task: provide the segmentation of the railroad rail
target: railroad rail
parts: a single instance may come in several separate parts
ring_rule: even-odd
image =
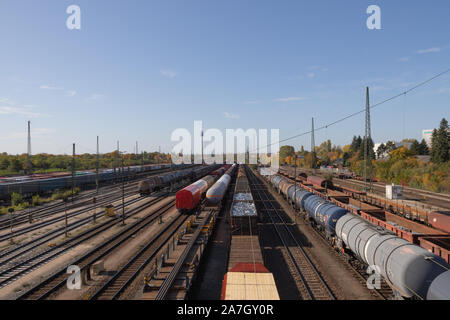
[[[22,255],[30,251],[35,249],[51,240],[55,239],[61,235],[65,232],[65,227],[60,227],[45,234],[20,245],[4,251],[0,252],[0,266],[5,266],[4,265],[20,255]],[[72,223],[68,224],[68,232],[78,228],[90,222],[93,218],[89,216]],[[129,200],[125,202],[125,207],[126,207],[135,203],[144,200],[141,198],[134,198],[136,199]],[[101,218],[106,213],[103,212],[95,214],[97,218]],[[116,209],[122,208],[121,204],[114,207]],[[2,267],[0,267],[1,271]]]
[[[155,300],[165,300],[170,290],[174,284],[182,268],[185,264],[185,262],[189,254],[192,250],[200,235],[202,230],[206,223],[216,211],[215,209],[209,209],[208,212],[197,227],[195,231],[190,238],[182,253],[181,253],[172,269],[163,282],[158,291],[155,297]]]
[[[97,206],[100,205],[100,201],[106,200],[107,197],[112,202],[121,198],[121,194],[118,195],[117,190],[119,184],[112,184],[99,188],[99,193],[92,191],[74,196],[74,201],[81,201],[79,202],[72,202],[65,205],[64,202],[60,201],[42,206],[34,209],[27,209],[14,213],[13,218],[13,227],[16,227],[21,224],[29,222],[30,217],[34,220],[41,219],[61,212],[65,210],[71,210],[86,205],[91,205],[93,208],[92,198],[97,197]],[[173,171],[170,167],[148,172],[137,173],[135,178],[127,179],[125,189],[127,195],[134,193],[139,182],[157,174],[165,173]],[[11,226],[10,215],[0,216],[0,230],[9,229]],[[190,168],[190,166],[173,170],[175,171],[184,170]],[[84,199],[88,200],[81,202]]]
[[[65,220],[64,212],[58,212],[62,214],[47,220],[29,225],[18,230],[14,230],[12,234],[11,233],[7,233],[0,236],[0,242],[31,232],[36,230],[59,222]],[[94,209],[94,204],[92,206],[75,211],[67,213],[67,217],[68,219],[76,217],[82,214],[87,213]],[[97,208],[109,203],[117,201],[122,198],[121,193],[120,195],[109,199],[105,199],[101,201],[96,203]],[[129,192],[123,195],[127,197],[135,195],[135,192]],[[135,201],[139,201],[141,199],[136,197]],[[53,215],[53,213],[49,215]]]
[[[0,272],[0,288],[1,288],[15,281],[24,275],[29,273],[41,266],[53,260],[82,243],[90,239],[107,230],[118,223],[119,217],[116,217],[84,232],[54,247],[50,247],[45,250],[44,251],[27,258],[24,261],[12,263],[9,268]],[[134,215],[162,200],[163,196],[159,198],[154,199],[139,206],[131,210],[127,214],[127,218]]]
[[[91,265],[100,259],[111,253],[141,230],[146,227],[168,211],[173,207],[173,203],[169,202],[151,213],[142,219],[128,226],[119,233],[107,240],[103,242],[96,247],[86,253],[81,257],[68,264],[70,265],[76,265],[84,272],[88,272]],[[47,298],[65,285],[69,274],[66,273],[66,268],[62,268],[50,277],[18,297],[19,300],[39,300]]]
[[[336,298],[324,279],[311,260],[306,252],[303,248],[303,244],[294,236],[288,224],[284,219],[278,208],[273,205],[274,200],[263,184],[259,183],[258,178],[247,167],[247,176],[249,179],[251,191],[255,200],[255,204],[260,206],[261,210],[269,219],[274,229],[299,277],[301,283],[300,287],[303,299],[308,300],[335,300]]]
[[[184,223],[188,219],[187,215],[177,214],[179,215],[162,230],[158,233],[118,271],[91,296],[89,300],[113,300],[118,299],[121,294],[125,291],[147,265],[155,258],[157,254],[171,238],[175,233]],[[170,208],[174,208],[173,204]]]

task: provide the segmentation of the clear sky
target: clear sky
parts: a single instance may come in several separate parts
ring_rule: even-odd
[[[71,143],[77,143],[79,152],[95,152],[96,135],[100,135],[101,153],[113,150],[118,139],[122,149],[132,153],[136,139],[144,150],[155,151],[159,145],[164,152],[171,151],[170,135],[175,128],[193,129],[193,120],[203,120],[205,128],[279,128],[281,139],[310,129],[311,117],[315,117],[317,127],[365,107],[365,86],[371,87],[371,102],[375,103],[398,93],[450,67],[450,0],[423,1],[399,0],[395,1],[365,0],[338,1],[196,0],[95,1],[91,0],[1,0],[0,5],[0,152],[26,153],[26,121],[32,120],[32,153],[71,153]],[[423,87],[372,111],[372,134],[376,143],[390,139],[414,138],[421,139],[421,130],[437,127],[442,117],[450,118],[450,73]],[[364,134],[364,114],[316,133],[316,145],[329,138],[337,145],[349,144],[353,135]],[[366,26],[366,9],[371,3],[381,7],[381,30],[368,30]],[[81,7],[81,30],[69,30],[66,26],[66,9],[71,3]],[[298,148],[302,143],[309,150],[310,136],[305,136],[288,142]]]

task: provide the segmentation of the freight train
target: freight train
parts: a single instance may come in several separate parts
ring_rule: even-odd
[[[421,213],[416,210],[421,218],[417,219],[414,217],[407,216],[405,217],[411,220],[417,221],[426,225],[430,226],[435,229],[450,233],[450,211],[433,211],[428,213],[426,212]],[[297,181],[301,181],[302,183],[311,185],[315,188],[323,188],[335,190],[342,190],[349,194],[353,197],[358,194],[362,194],[363,192],[346,187],[336,188],[333,184],[331,180],[322,177],[312,176],[308,176],[303,172],[297,172]],[[294,180],[293,170],[289,170],[285,167],[279,170],[281,175],[289,178]],[[275,175],[278,173],[274,171],[269,171],[269,168],[264,168],[264,169],[268,175]]]
[[[21,194],[25,197],[29,197],[35,194],[41,194],[51,192],[58,189],[70,188],[72,185],[72,177],[70,173],[64,173],[64,175],[57,173],[59,174],[37,175],[24,177],[6,178],[1,179],[0,184],[0,200],[8,200],[11,194],[14,192]],[[152,165],[136,166],[124,167],[124,174],[127,180],[143,172],[151,172],[157,170],[166,169],[171,167],[177,169],[184,165],[160,164],[156,164]],[[80,187],[88,185],[95,185],[96,181],[96,173],[93,171],[85,171],[81,172],[76,172],[74,179],[75,186]],[[110,182],[121,176],[118,170],[117,173],[112,169],[106,169],[99,172],[98,179],[100,184]]]
[[[278,175],[266,175],[261,175],[267,180],[293,204],[304,213],[306,218],[318,229],[322,231],[329,242],[343,253],[351,256],[367,265],[374,267],[383,277],[397,295],[407,299],[437,299],[450,300],[450,266],[439,256],[403,239],[386,229],[378,227],[358,216],[314,194]]]
[[[207,166],[207,169],[197,176],[196,178],[204,176],[195,182],[179,191],[176,194],[176,208],[181,212],[190,212],[198,207],[201,202],[207,191],[216,181],[229,167],[229,165],[225,165],[217,169],[217,165]],[[211,174],[203,176],[209,172]]]
[[[212,165],[206,166],[200,166],[181,170],[158,175],[152,176],[139,182],[138,187],[138,191],[142,196],[151,194],[151,193],[162,189],[180,181],[185,179],[195,180],[200,178],[212,170],[213,170],[218,166]]]
[[[264,265],[263,253],[260,246],[257,220],[258,216],[249,185],[248,179],[242,164],[239,168],[230,212],[231,224],[231,239],[228,260],[228,271],[224,276],[222,283],[221,300],[278,300],[280,299],[273,275]]]

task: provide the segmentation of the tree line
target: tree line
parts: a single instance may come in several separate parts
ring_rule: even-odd
[[[72,155],[67,155],[37,154],[31,156],[31,168],[28,168],[28,159],[27,154],[15,155],[11,155],[4,152],[0,154],[0,175],[12,175],[23,174],[30,170],[33,173],[43,173],[59,171],[72,171]],[[160,163],[165,163],[170,162],[170,154],[154,152],[144,152],[141,154],[127,154],[123,155],[124,166]],[[97,154],[85,154],[75,155],[75,170],[84,170],[95,169],[97,165]],[[99,155],[99,169],[111,168],[121,166],[121,160],[118,156],[118,151],[107,153]]]
[[[450,134],[448,122],[444,117],[441,121],[438,129],[433,130],[430,149],[424,139],[420,142],[415,139],[404,139],[400,145],[392,141],[381,144],[374,152],[374,144],[371,138],[367,142],[368,158],[372,167],[373,176],[382,181],[389,183],[394,183],[413,186],[439,192],[450,192]],[[279,151],[281,164],[296,164],[301,167],[314,168],[321,166],[336,165],[347,168],[359,175],[363,175],[364,161],[365,139],[360,136],[354,136],[351,143],[342,147],[333,145],[329,139],[314,148],[313,152],[305,151],[302,145],[297,153],[292,146],[282,146]],[[416,156],[430,155],[430,162],[421,161]]]

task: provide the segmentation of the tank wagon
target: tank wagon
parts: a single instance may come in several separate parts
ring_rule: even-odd
[[[176,206],[179,212],[188,212],[198,207],[202,199],[205,195],[208,189],[214,184],[217,179],[217,175],[209,174],[200,179],[188,186],[184,188],[176,193]],[[216,168],[217,168],[217,164],[212,166],[208,166],[208,169],[206,173],[210,172]]]
[[[139,182],[138,187],[138,192],[142,195],[148,195],[154,192],[162,189],[172,184],[188,178],[195,180],[203,176],[215,167],[213,166],[201,166],[178,171],[152,176],[146,179]]]
[[[0,199],[4,200],[8,200],[10,196],[13,192],[19,193],[26,197],[36,194],[42,194],[51,192],[58,189],[70,188],[72,185],[72,178],[71,173],[59,173],[40,175],[35,175],[23,177],[3,178],[0,184]],[[138,173],[147,172],[173,167],[174,168],[179,168],[185,165],[159,164],[154,165],[132,166],[123,168],[126,179],[134,178]],[[96,174],[94,170],[86,170],[88,171],[76,172],[74,178],[74,182],[75,186],[80,187],[91,185],[95,185],[96,181]],[[110,182],[117,178],[120,173],[111,169],[104,169],[99,172],[98,179],[100,184]]]
[[[433,300],[450,300],[450,266],[440,257],[422,248],[407,241],[384,229],[377,228],[362,218],[351,213],[347,213],[336,222],[336,235],[338,247],[350,251],[369,266],[375,266],[388,283],[403,297]]]
[[[286,185],[289,181],[285,178],[280,176],[281,178],[264,176],[277,190],[281,191],[280,184],[285,192],[281,192],[291,204],[295,204],[318,229],[323,231],[330,243],[342,252],[347,253],[369,266],[374,266],[379,273],[399,296],[409,299],[439,299],[450,300],[450,266],[439,256],[419,246],[401,238],[389,230],[376,226],[359,216],[303,189],[299,186],[294,187],[293,183]]]
[[[222,201],[225,194],[231,181],[233,173],[236,167],[236,164],[233,164],[219,179],[207,192],[206,195],[207,204],[213,206],[218,205]]]

